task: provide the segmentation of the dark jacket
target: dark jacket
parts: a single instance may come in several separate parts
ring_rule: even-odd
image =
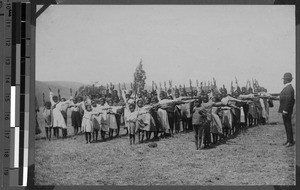
[[[280,96],[280,104],[278,112],[281,113],[284,111],[288,112],[288,114],[292,114],[293,112],[293,107],[295,102],[294,95],[294,89],[291,84],[289,84],[281,91]]]

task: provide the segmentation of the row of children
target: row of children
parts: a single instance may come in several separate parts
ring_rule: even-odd
[[[107,92],[104,96],[99,95],[93,95],[82,97],[71,98],[68,100],[61,98],[58,91],[58,96],[54,96],[50,88],[50,102],[45,102],[45,108],[43,112],[46,124],[46,133],[47,139],[51,140],[51,128],[53,127],[55,137],[58,137],[58,129],[62,127],[63,136],[66,136],[66,109],[71,108],[71,119],[75,135],[80,131],[85,132],[87,143],[91,142],[91,134],[93,134],[93,139],[98,141],[98,134],[100,130],[102,140],[105,140],[105,134],[108,133],[109,137],[113,138],[114,131],[118,137],[120,133],[120,127],[122,123],[129,134],[130,144],[135,143],[135,134],[138,133],[139,141],[143,141],[145,135],[147,140],[150,140],[152,132],[155,138],[168,136],[181,131],[192,131],[194,128],[197,148],[208,146],[239,130],[241,126],[252,125],[257,125],[259,122],[264,123],[268,120],[268,109],[270,100],[274,98],[265,92],[258,92],[261,94],[253,94],[250,89],[234,90],[230,96],[225,87],[215,90],[216,88],[206,89],[197,85],[197,88],[188,92],[184,88],[163,90],[154,85],[156,88],[149,92],[145,91],[141,91],[133,95],[133,90],[121,90],[119,87],[119,93],[111,86],[111,93]]]

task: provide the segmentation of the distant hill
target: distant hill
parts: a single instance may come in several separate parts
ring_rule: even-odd
[[[48,101],[49,99],[49,90],[48,88],[50,87],[54,93],[55,94],[57,94],[57,90],[60,89],[61,98],[62,97],[68,98],[70,95],[70,88],[72,88],[73,94],[73,96],[80,86],[84,85],[85,84],[77,82],[61,81],[36,81],[36,96],[38,101],[38,105],[42,106],[42,94],[45,93],[45,100]]]

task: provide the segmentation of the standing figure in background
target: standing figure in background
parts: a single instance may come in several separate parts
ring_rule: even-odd
[[[174,114],[174,121],[175,125],[174,127],[175,129],[175,133],[179,133],[180,131],[181,115],[181,103],[180,105],[176,105],[175,107]],[[176,89],[175,92],[175,100],[179,100],[180,98],[180,93],[178,89]]]
[[[105,140],[105,135],[108,131],[109,133],[109,126],[107,121],[107,117],[108,105],[107,106],[105,98],[102,97],[101,99],[100,97],[99,104],[98,103],[96,108],[97,110],[98,111],[103,113],[98,116],[96,116],[96,118],[100,124],[100,130],[101,138],[104,142]]]
[[[63,116],[64,120],[66,124],[66,126],[68,126],[67,123],[67,111],[70,106],[71,102],[64,104],[61,106],[61,112]],[[62,136],[65,137],[67,136],[67,128],[63,128],[62,131]],[[61,102],[66,102],[66,99],[65,98],[61,98]]]
[[[138,99],[137,102],[137,106],[136,110],[138,114],[138,118],[137,127],[136,125],[138,132],[139,142],[143,143],[145,133],[146,135],[146,140],[150,140],[151,134],[151,132],[155,132],[156,130],[155,122],[151,114],[152,107],[149,103],[149,98],[147,102],[149,104],[145,105],[142,99]],[[142,134],[142,139],[140,139],[140,135]]]
[[[99,117],[101,118],[100,114],[98,115],[94,115],[92,116],[93,124],[93,134],[92,132],[93,136],[92,134],[93,138],[93,141],[96,142],[98,141],[98,137],[99,131],[101,127],[101,119],[99,119]],[[92,102],[93,111],[98,111],[97,108],[98,108],[97,105],[96,101],[94,99]]]
[[[79,107],[75,105],[72,105],[71,108],[71,122],[74,129],[74,135],[77,135],[78,133],[79,126],[80,128],[81,126],[82,119],[79,111]],[[77,104],[77,100],[75,98],[73,101],[73,104]]]
[[[117,135],[118,130],[118,126],[116,118],[117,112],[117,110],[122,108],[122,106],[113,106],[113,100],[111,98],[107,100],[108,106],[107,110],[108,109],[107,113],[106,117],[107,115],[106,121],[109,127],[109,138],[112,139],[113,137],[114,130],[115,131]]]
[[[78,129],[78,133],[79,131],[81,134],[82,130],[81,127],[84,111],[83,97],[79,97],[75,100],[78,102],[76,103],[80,105],[78,107],[79,113],[79,117],[80,115],[79,120],[80,124]]]
[[[45,123],[46,141],[48,138],[49,142],[51,140],[51,136],[52,122],[52,116],[51,103],[49,101],[45,102],[44,93],[43,94],[43,102],[44,106],[43,110],[42,115],[44,119]]]
[[[285,73],[283,79],[284,88],[283,89],[280,94],[280,104],[278,112],[282,114],[284,124],[286,132],[287,140],[283,145],[285,145],[288,147],[292,146],[295,144],[294,143],[291,118],[292,118],[293,108],[295,102],[294,95],[294,89],[291,84],[291,82],[293,78],[291,73]]]
[[[120,134],[120,128],[122,116],[124,112],[124,107],[120,108],[122,109],[117,109],[116,111],[115,118],[116,116],[117,128],[117,132],[116,137],[121,137],[119,136]],[[125,103],[120,101],[119,97],[117,96],[119,95],[115,95],[114,97],[113,95],[113,106],[125,106]],[[118,93],[116,92],[115,92],[116,94]]]
[[[126,90],[122,90],[124,91],[121,91],[121,95],[123,100],[124,100],[125,104],[124,113],[123,111],[124,121],[124,125],[125,123],[124,129],[127,131],[126,134],[127,135],[129,131],[127,130],[129,130],[128,128],[127,121],[126,123],[127,119],[126,118],[128,113],[130,113],[129,106],[132,103],[134,103],[134,101],[135,100],[131,99],[131,92],[130,90],[128,94]]]
[[[207,94],[205,94],[202,99],[203,101],[201,105],[201,112],[203,121],[204,129],[204,138],[203,140],[204,148],[208,148],[210,146],[211,140],[210,127],[212,119],[212,107],[214,104],[215,103],[211,101],[213,100],[209,100],[209,98]]]
[[[36,135],[41,133],[41,129],[40,129],[37,117],[37,113],[39,112],[39,108],[36,96],[35,97],[35,109],[36,113],[35,118],[36,116],[36,122],[35,133]]]
[[[206,121],[202,119],[201,111],[201,107],[202,99],[200,98],[193,103],[195,103],[195,107],[193,109],[192,121],[195,134],[195,138],[196,150],[197,150],[204,147],[200,146],[204,143],[201,142],[204,140],[204,128],[205,126],[202,121]]]
[[[136,128],[137,116],[137,112],[135,110],[135,104],[133,103],[132,102],[129,106],[129,112],[127,114],[126,118],[126,122],[128,127],[129,135],[130,145],[135,144],[135,138]]]

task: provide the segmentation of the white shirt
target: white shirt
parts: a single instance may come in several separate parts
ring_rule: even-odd
[[[284,83],[284,88],[292,83],[290,82],[285,84]]]

